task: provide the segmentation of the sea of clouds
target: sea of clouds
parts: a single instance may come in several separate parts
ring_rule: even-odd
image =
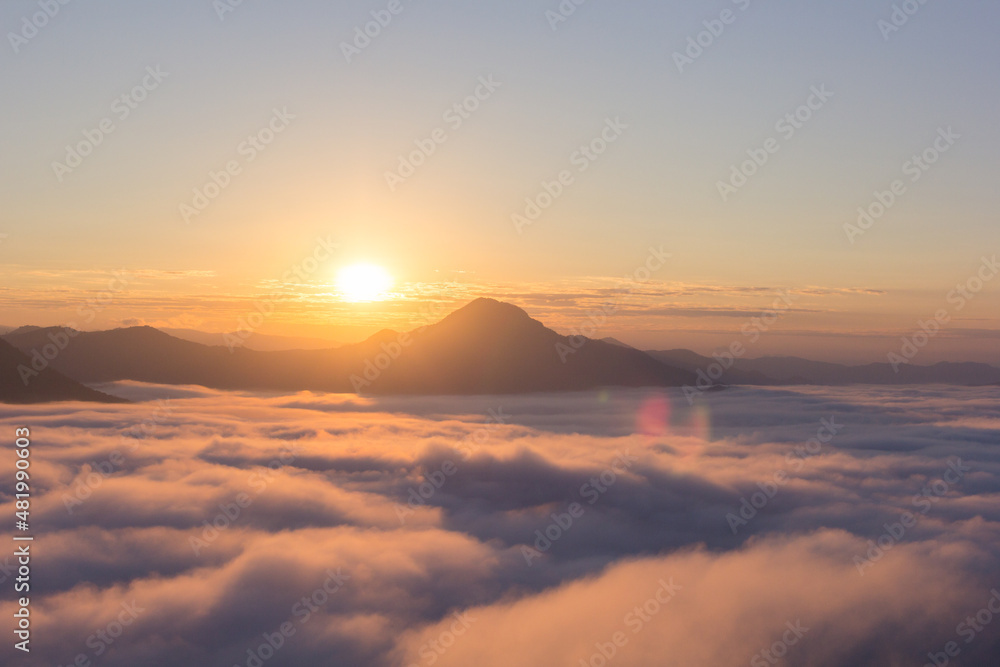
[[[0,646],[0,663],[14,665],[253,667],[288,665],[507,667],[794,665],[999,665],[1000,656],[1000,388],[737,388],[705,395],[693,410],[678,392],[641,390],[493,397],[366,398],[323,394],[265,395],[121,383],[103,389],[137,401],[127,405],[65,404],[0,407],[0,430],[10,442],[0,457],[3,511],[13,525],[14,428],[28,426],[32,437],[32,652],[15,651],[13,634]],[[0,614],[9,621],[15,609],[13,547],[0,551]]]

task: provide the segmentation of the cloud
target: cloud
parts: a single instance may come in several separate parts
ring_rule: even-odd
[[[465,610],[476,623],[447,650],[437,651],[434,647],[452,626],[450,619],[407,635],[399,650],[408,662],[419,664],[421,653],[440,653],[437,665],[558,665],[601,664],[600,657],[612,657],[615,665],[642,667],[654,665],[723,665],[754,664],[753,657],[785,637],[794,642],[787,648],[788,664],[807,665],[849,664],[856,665],[892,664],[904,658],[907,647],[918,660],[921,647],[935,648],[954,638],[938,621],[942,618],[962,618],[966,600],[990,595],[956,570],[956,558],[926,556],[913,546],[900,547],[893,564],[862,579],[850,564],[850,554],[863,546],[858,538],[836,531],[822,531],[801,537],[763,541],[720,555],[700,549],[686,550],[664,557],[626,561],[558,588],[514,601]]]
[[[751,388],[708,394],[692,409],[677,391],[637,390],[527,396],[368,398],[327,394],[259,395],[128,382],[103,387],[139,402],[125,405],[0,406],[0,423],[32,428],[32,528],[42,539],[32,562],[32,616],[37,639],[26,665],[70,664],[80,653],[99,665],[246,665],[271,651],[264,665],[539,665],[599,664],[602,650],[615,653],[613,665],[748,664],[775,645],[790,665],[921,664],[951,641],[959,642],[962,664],[983,665],[1000,650],[1000,619],[967,639],[960,624],[986,606],[1000,579],[1000,406],[997,388]],[[7,447],[0,468],[2,511],[13,513],[13,458]],[[783,648],[789,622],[809,628]],[[0,579],[13,577],[11,556],[0,557]],[[0,614],[11,614],[15,604],[6,586]],[[5,664],[16,658],[9,643],[0,648]]]

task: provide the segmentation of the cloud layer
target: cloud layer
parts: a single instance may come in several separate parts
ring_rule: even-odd
[[[951,648],[951,664],[993,665],[1000,650],[1000,617],[988,608],[1000,581],[1000,395],[996,388],[735,389],[708,395],[694,408],[670,391],[617,391],[543,396],[379,399],[320,394],[256,395],[123,383],[105,389],[141,402],[122,406],[69,404],[0,409],[4,429],[32,428],[32,527],[37,539],[32,567],[33,652],[25,659],[6,642],[0,649],[3,664],[68,665],[82,658],[95,665],[481,665],[770,665],[922,665]],[[4,584],[0,614],[14,613],[12,556],[0,561]],[[10,490],[15,461],[6,447],[0,477]],[[14,514],[13,498],[6,494],[3,511]]]

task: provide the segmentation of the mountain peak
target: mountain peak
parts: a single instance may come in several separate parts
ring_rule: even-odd
[[[383,343],[389,343],[398,339],[401,333],[387,328],[379,331],[363,341],[361,342],[364,344],[373,344],[377,345]]]
[[[489,298],[478,298],[448,315],[430,328],[440,333],[455,337],[456,343],[460,340],[484,342],[512,335],[516,332],[527,333],[541,333],[546,328],[522,309],[512,304]]]
[[[31,325],[25,325],[8,331],[6,335],[13,335],[33,332],[36,331],[41,330],[42,327]]]
[[[464,318],[475,318],[521,320],[528,320],[532,319],[528,313],[521,308],[509,303],[486,297],[482,297],[474,300],[450,314],[443,321],[456,317]]]

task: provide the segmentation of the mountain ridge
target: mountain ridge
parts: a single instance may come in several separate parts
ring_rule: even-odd
[[[985,364],[944,362],[930,366],[905,365],[896,370],[888,364],[844,365],[785,356],[734,360],[725,368],[719,360],[687,350],[641,351],[613,339],[600,340],[559,334],[514,305],[488,298],[477,298],[435,323],[402,333],[386,328],[360,342],[329,349],[261,351],[240,347],[212,346],[181,339],[153,327],[141,326],[86,333],[62,328],[21,327],[1,337],[27,356],[59,339],[68,341],[50,361],[52,370],[80,384],[129,380],[159,384],[192,384],[225,390],[312,391],[372,394],[502,394],[583,390],[610,386],[639,387],[704,386],[706,380],[716,385],[748,385],[951,384],[973,386],[1000,384],[1000,369]]]
[[[69,344],[51,361],[53,368],[83,383],[128,380],[165,384],[196,384],[218,389],[254,390],[356,392],[378,394],[499,394],[578,390],[609,386],[679,386],[695,382],[695,375],[663,364],[642,352],[593,341],[561,357],[560,346],[570,350],[572,340],[548,328],[516,306],[485,298],[473,301],[434,324],[401,334],[387,329],[361,342],[333,349],[268,352],[212,346],[185,341],[148,326],[93,332],[72,332]],[[4,338],[24,352],[46,345],[52,335],[68,334],[60,328],[28,329]]]
[[[898,371],[889,363],[873,363],[853,365],[839,364],[833,362],[815,361],[793,356],[767,356],[755,358],[743,358],[734,360],[730,368],[725,368],[716,381],[728,384],[755,385],[799,385],[840,386],[858,384],[892,385],[933,384],[953,384],[967,386],[981,386],[1000,383],[1000,369],[989,364],[974,362],[940,362],[925,366],[910,364],[899,365]],[[650,355],[664,363],[672,364],[695,372],[701,371],[707,374],[712,365],[722,366],[718,360],[686,350],[669,350],[665,351],[649,351]]]

